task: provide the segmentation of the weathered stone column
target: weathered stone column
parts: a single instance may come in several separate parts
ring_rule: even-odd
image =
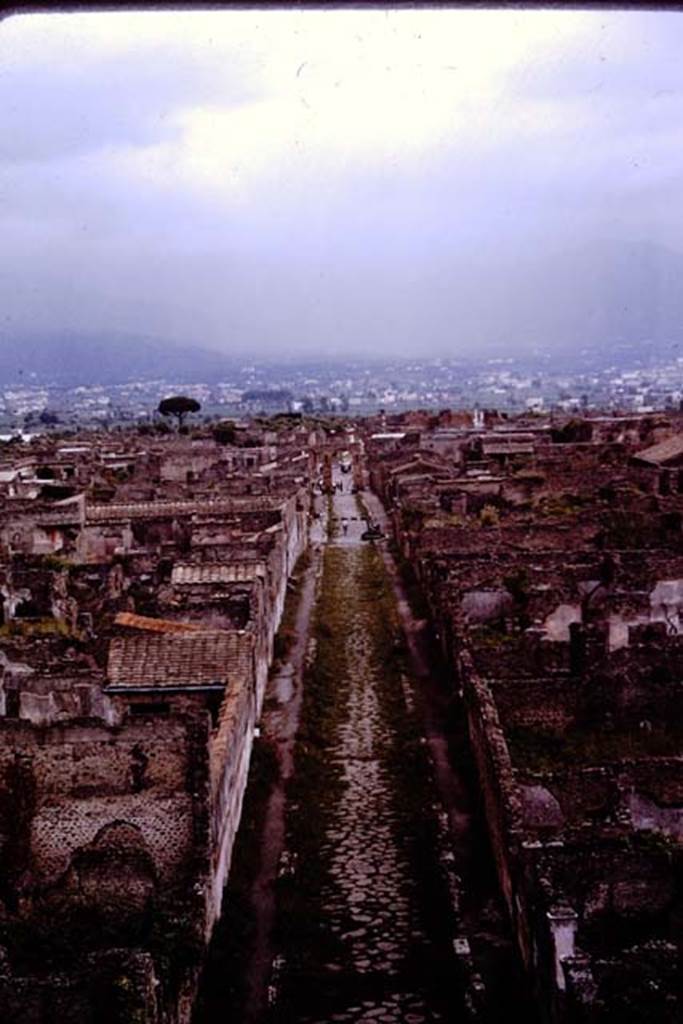
[[[555,974],[556,985],[560,991],[565,991],[566,985],[563,962],[566,959],[574,956],[575,948],[575,938],[577,927],[577,914],[571,907],[564,905],[556,905],[547,912],[546,916],[548,921],[554,954]]]

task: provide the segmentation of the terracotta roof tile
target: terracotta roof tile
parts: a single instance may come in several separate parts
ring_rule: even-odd
[[[252,672],[253,636],[246,632],[230,632],[206,631],[200,633],[171,635],[150,633],[113,638],[110,644],[107,675],[109,686],[137,688],[187,687],[237,683],[248,679]]]
[[[264,562],[249,562],[223,563],[175,563],[172,572],[172,584],[177,585],[214,584],[219,583],[250,582],[265,576],[266,572]]]
[[[161,518],[172,515],[198,515],[227,514],[254,511],[278,511],[283,505],[285,500],[281,497],[257,496],[235,496],[235,497],[201,501],[186,500],[119,503],[105,504],[91,504],[86,507],[86,520],[90,523],[112,521],[124,519]]]
[[[641,451],[637,453],[635,457],[640,460],[646,461],[655,464],[660,464],[665,463],[669,460],[683,456],[683,432]]]

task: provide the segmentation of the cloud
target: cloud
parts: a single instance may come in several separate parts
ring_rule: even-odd
[[[136,16],[58,16],[10,19],[0,26],[0,161],[23,162],[84,155],[98,149],[150,145],[180,137],[181,131],[176,115],[186,106],[206,102],[220,102],[225,110],[253,101],[259,94],[258,88],[238,54],[228,63],[208,45],[202,50],[199,43],[183,48],[176,32],[136,35]],[[102,31],[105,24],[119,31]]]
[[[255,352],[340,346],[346,351],[391,351],[425,344],[442,350],[458,338],[525,334],[532,315],[512,316],[519,265],[539,274],[552,254],[609,238],[676,242],[683,214],[678,129],[683,74],[677,61],[682,22],[675,16],[635,12],[433,10],[241,11],[194,13],[29,16],[0,25],[0,220],[6,264],[0,273],[2,302],[16,324],[140,331],[216,346],[239,344]],[[552,288],[545,284],[542,300],[552,303]]]

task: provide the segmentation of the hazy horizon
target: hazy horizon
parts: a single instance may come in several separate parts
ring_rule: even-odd
[[[280,10],[28,15],[0,21],[0,169],[4,263],[0,275],[4,339],[35,333],[149,336],[253,359],[463,357],[597,344],[609,335],[673,337],[683,316],[677,281],[682,252],[683,156],[677,137],[683,87],[683,20],[676,12],[531,10]]]

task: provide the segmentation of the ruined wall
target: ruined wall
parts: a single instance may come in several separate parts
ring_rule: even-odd
[[[522,828],[522,810],[507,746],[494,701],[488,686],[475,669],[468,651],[461,650],[458,657],[457,672],[466,711],[470,743],[476,767],[499,882],[525,964],[530,968],[532,961],[532,945],[526,905],[526,894],[520,875]]]
[[[533,465],[521,472],[512,464],[497,466],[470,445],[463,465],[437,486],[442,498],[436,510],[426,477],[417,478],[416,461],[378,455],[372,478],[394,506],[389,510],[397,547],[410,561],[432,616],[434,632],[460,683],[496,868],[518,946],[535,989],[537,1005],[544,1021],[587,1024],[647,1020],[673,1024],[676,997],[671,968],[671,948],[680,925],[680,840],[683,833],[680,745],[680,681],[683,668],[683,563],[679,479],[629,465],[629,445],[643,442],[639,429],[627,439],[622,424],[608,422],[620,432],[619,444],[553,444],[536,436]],[[495,504],[496,515],[477,516],[482,504]],[[454,501],[458,493],[467,495],[464,509]]]
[[[629,820],[635,831],[656,831],[675,838],[683,838],[683,759],[673,757],[624,759],[600,766],[571,764],[535,771],[522,763],[515,767],[515,776],[522,789],[543,790],[556,801],[559,814],[558,824],[567,829],[607,822]],[[530,814],[533,808],[524,807],[524,829],[547,829],[548,818]]]
[[[170,716],[162,718],[129,720],[123,727],[109,727],[93,719],[36,729],[24,722],[3,721],[0,725],[0,768],[6,793],[3,828],[6,835],[14,830],[18,817],[23,823],[24,863],[4,866],[6,870],[23,873],[29,893],[50,886],[68,869],[73,853],[94,840],[103,827],[114,822],[128,822],[138,829],[153,860],[160,884],[177,885],[187,878],[196,851],[195,819],[199,811],[197,794],[188,783],[206,757],[207,724]]]
[[[211,873],[210,886],[207,892],[207,933],[211,930],[221,911],[223,892],[229,871],[234,840],[239,823],[247,780],[257,714],[258,699],[254,682],[228,687],[220,710],[217,727],[211,739],[209,754],[210,772],[210,819]]]

